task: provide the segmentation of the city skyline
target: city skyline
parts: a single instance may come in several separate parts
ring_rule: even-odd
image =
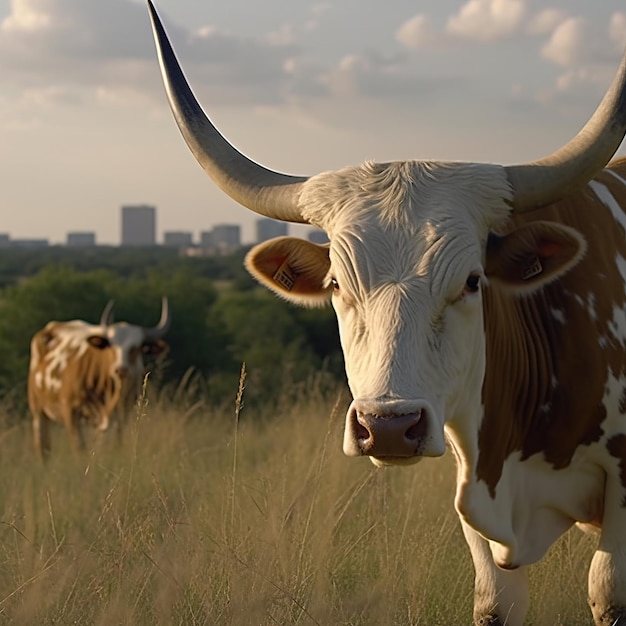
[[[356,0],[332,0],[202,3],[186,0],[154,0],[193,88],[217,127],[244,153],[272,169],[305,176],[369,160],[440,159],[517,163],[548,155],[575,135],[594,110],[614,74],[626,42],[626,9],[620,0],[552,0],[549,5],[536,0],[402,0],[387,5]],[[159,207],[158,235],[175,230],[199,232],[220,223],[241,223],[243,241],[253,241],[255,216],[223,195],[195,163],[173,122],[163,90],[145,0],[0,0],[0,200],[4,208],[0,229],[17,238],[43,238],[62,243],[67,231],[95,231],[101,243],[119,244],[119,205],[145,203]]]
[[[15,237],[10,233],[0,231],[0,247],[46,247],[52,245],[73,247],[106,246],[142,246],[159,245],[163,246],[212,248],[228,251],[240,246],[258,243],[274,237],[290,234],[299,225],[283,223],[269,218],[257,216],[253,225],[254,237],[249,240],[243,239],[241,224],[215,224],[211,228],[195,232],[180,229],[172,230],[163,230],[159,236],[157,227],[158,221],[158,207],[144,204],[137,205],[122,205],[119,212],[120,218],[120,236],[118,242],[105,242],[100,240],[95,231],[85,230],[67,230],[62,240],[56,241],[43,237]],[[299,236],[322,243],[327,240],[326,234],[313,227],[300,225]]]
[[[122,212],[125,207],[132,206],[153,206],[143,203],[136,205],[123,204],[118,209],[119,213],[118,226],[118,237],[111,240],[105,240],[100,237],[97,231],[87,228],[78,229],[68,225],[67,229],[55,238],[35,235],[27,229],[23,232],[16,234],[3,229],[0,220],[0,247],[10,244],[22,243],[29,245],[37,244],[74,246],[85,245],[93,245],[85,242],[78,243],[79,239],[86,237],[93,237],[95,245],[104,245],[119,246],[123,245],[123,223]],[[192,240],[191,245],[201,246],[203,236],[217,228],[225,226],[236,226],[240,228],[241,234],[241,245],[247,245],[259,242],[258,233],[258,222],[262,222],[268,219],[255,215],[245,229],[242,223],[227,224],[223,223],[216,223],[210,226],[189,230],[183,228],[159,229],[158,224],[158,207],[154,206],[156,210],[155,221],[155,245],[167,245],[167,236],[174,233],[189,234]],[[288,234],[306,239],[316,228],[312,226],[297,224],[285,224]],[[72,236],[76,238],[75,242],[70,241]]]

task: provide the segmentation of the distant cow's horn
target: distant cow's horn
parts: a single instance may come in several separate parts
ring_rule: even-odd
[[[169,310],[168,298],[164,295],[162,298],[162,304],[161,317],[157,325],[152,328],[144,328],[144,332],[146,339],[155,340],[162,338],[169,329],[171,322],[171,316]]]
[[[107,303],[101,315],[100,321],[100,325],[105,327],[111,325],[114,320],[113,307],[114,309],[114,300],[110,299]]]
[[[293,222],[306,222],[298,208],[298,196],[307,177],[292,176],[270,170],[254,162],[242,154],[227,141],[206,116],[191,90],[177,60],[162,24],[151,1],[147,0],[162,74],[170,105],[179,128],[187,144],[203,169],[224,192],[242,205],[259,214],[276,219]]]
[[[626,53],[609,89],[595,112],[583,128],[571,141],[551,155],[530,163],[506,167],[506,170],[513,189],[513,203],[515,211],[524,211],[544,206],[559,199],[576,188],[585,184],[601,169],[607,164],[618,148],[626,131]]]

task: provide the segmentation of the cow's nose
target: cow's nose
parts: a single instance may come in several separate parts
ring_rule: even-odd
[[[443,420],[439,418],[432,404],[425,399],[417,398],[410,399],[380,397],[376,398],[356,398],[350,405],[346,417],[343,446],[344,453],[348,456],[368,455],[377,464],[376,459],[383,464],[396,463],[395,459],[403,463],[408,459],[415,461],[424,456],[441,456],[445,451],[445,439],[443,427]]]
[[[370,413],[356,412],[355,435],[360,454],[378,457],[412,457],[419,453],[421,447],[426,434],[426,421],[423,417],[424,409],[414,413],[401,415],[385,415],[381,416]]]

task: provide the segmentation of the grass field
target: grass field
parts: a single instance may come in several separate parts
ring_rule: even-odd
[[[348,400],[346,394],[313,392],[265,414],[246,404],[236,420],[236,404],[222,411],[209,410],[177,393],[173,399],[153,399],[139,408],[127,429],[121,449],[104,440],[83,457],[72,453],[61,428],[54,428],[53,456],[45,468],[35,459],[27,421],[1,433],[0,624],[31,625],[203,625],[448,626],[471,624],[473,574],[469,555],[453,510],[454,466],[450,455],[409,468],[375,469],[367,459],[347,459],[341,452],[343,416]],[[547,560],[533,569],[530,623],[539,626],[590,624],[585,598],[587,567],[595,540],[574,529],[554,548]]]

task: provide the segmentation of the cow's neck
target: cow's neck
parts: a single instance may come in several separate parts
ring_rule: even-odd
[[[504,463],[511,454],[518,452],[524,458],[541,451],[546,452],[550,447],[546,425],[559,401],[560,386],[558,385],[554,351],[558,349],[560,333],[555,319],[545,312],[551,310],[548,292],[540,292],[531,297],[513,298],[494,289],[486,289],[484,294],[485,344],[485,371],[480,398],[477,390],[481,385],[474,382],[466,387],[477,395],[462,404],[462,411],[447,426],[458,459],[463,482],[482,483],[492,499],[502,475]],[[552,459],[555,465],[566,465],[574,449],[568,449],[563,459]]]
[[[549,286],[533,294],[517,298],[503,293],[495,288],[484,291],[485,344],[486,367],[482,392],[482,408],[465,423],[461,419],[456,447],[460,449],[468,479],[484,484],[492,498],[501,477],[506,459],[516,452],[522,460],[539,453],[546,462],[556,470],[568,467],[577,446],[597,441],[601,433],[600,425],[606,414],[602,401],[605,379],[597,374],[603,367],[602,353],[596,342],[587,342],[583,336],[576,342],[572,341],[567,329],[589,325],[588,312],[574,301],[576,296],[566,290]]]
[[[547,510],[541,493],[525,493],[523,473],[518,462],[528,460],[522,465],[531,473],[542,467],[566,468],[581,440],[594,438],[592,433],[582,436],[570,425],[571,436],[562,435],[572,417],[570,399],[559,380],[563,373],[558,357],[564,339],[563,324],[553,312],[564,303],[554,302],[555,294],[550,288],[522,298],[509,297],[494,290],[485,292],[485,352],[486,366],[481,402],[477,399],[466,414],[448,423],[448,429],[458,463],[456,506],[461,516],[484,536],[490,538],[495,557],[505,563],[511,558],[517,562],[532,562],[541,557],[555,539],[576,519],[581,519],[581,513],[597,489],[595,475],[591,485],[580,485],[580,492],[563,511]],[[528,524],[513,524],[511,496],[520,491],[524,493]],[[567,473],[550,474],[550,484],[544,491],[562,493],[571,487]],[[544,530],[541,542],[529,542],[527,530],[540,522]],[[535,454],[533,462],[527,462]]]
[[[485,290],[486,369],[482,393],[483,414],[477,438],[476,478],[485,482],[492,496],[501,475],[504,462],[513,452],[521,451],[523,457],[541,451],[546,443],[544,427],[552,411],[558,386],[554,352],[559,334],[556,321],[552,315],[547,291],[541,291],[531,296],[513,298],[495,289]]]

